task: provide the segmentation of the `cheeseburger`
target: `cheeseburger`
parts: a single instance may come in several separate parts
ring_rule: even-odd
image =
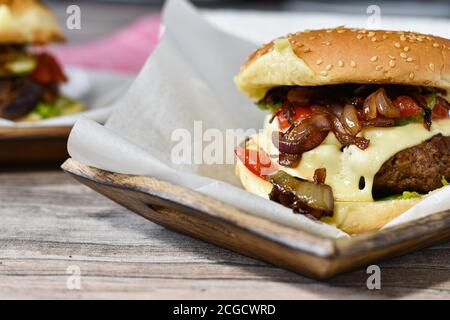
[[[84,110],[83,104],[71,100],[59,94],[59,85],[67,80],[65,75],[55,58],[43,50],[42,45],[60,41],[64,38],[55,18],[47,8],[35,0],[0,0],[0,118],[18,121],[36,121],[52,117],[66,115]],[[33,46],[33,51],[28,47]]]
[[[241,69],[235,80],[239,89],[255,101],[257,105],[270,113],[266,118],[263,131],[247,140],[235,150],[238,157],[236,171],[243,185],[248,191],[290,207],[296,213],[305,214],[332,224],[351,234],[376,230],[410,208],[430,193],[445,186],[450,179],[450,41],[439,37],[410,32],[339,28],[307,31],[287,35],[263,46],[251,55]]]

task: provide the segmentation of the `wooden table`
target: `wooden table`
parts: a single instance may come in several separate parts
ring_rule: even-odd
[[[0,179],[0,298],[151,298],[238,299],[253,298],[257,299],[346,298],[427,298],[450,299],[450,243],[446,243],[380,264],[382,289],[378,291],[369,291],[366,286],[367,274],[362,270],[339,276],[328,282],[318,282],[214,246],[171,232],[140,217],[90,190],[58,170],[2,173]],[[70,276],[80,268],[81,290],[69,290],[66,282],[72,283]]]
[[[373,292],[366,288],[367,274],[362,270],[340,276],[326,283],[315,281],[205,243],[171,232],[148,221],[121,207],[79,184],[59,170],[55,170],[0,173],[0,298],[175,298],[214,299],[229,298],[235,299],[368,298],[427,298],[450,299],[450,242],[380,264],[382,275],[382,290]],[[81,2],[84,23],[81,31],[69,32],[69,39],[75,41],[90,40],[114,30],[149,11],[139,6],[110,6],[106,16],[100,4]],[[63,22],[66,3],[59,1],[52,5]],[[81,272],[80,280],[81,290],[71,290],[78,282],[72,275]]]

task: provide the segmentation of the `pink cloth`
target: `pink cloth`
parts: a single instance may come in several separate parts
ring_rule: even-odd
[[[160,25],[160,15],[151,15],[140,19],[127,27],[103,39],[82,44],[72,45],[68,44],[49,49],[58,59],[64,65],[77,66],[94,69],[112,70],[127,73],[138,73],[152,51],[157,44],[159,39]]]

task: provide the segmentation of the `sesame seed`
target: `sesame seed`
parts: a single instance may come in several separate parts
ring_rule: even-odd
[[[401,54],[400,52],[400,57],[403,57],[401,58],[405,59],[407,58],[407,54],[403,52]]]
[[[409,50],[409,47],[407,46],[402,49],[406,52],[410,51]]]
[[[328,33],[330,33],[334,30],[330,29],[327,29],[326,32]]]
[[[433,46],[433,47],[438,48],[439,46],[439,44],[438,43],[434,43]]]
[[[430,62],[429,67],[431,71],[435,71],[435,66],[432,62],[431,64]]]
[[[331,64],[327,65],[325,69],[328,71],[329,71],[334,67],[332,66],[334,65]]]
[[[403,35],[401,35],[400,38],[401,41],[405,41],[406,39],[407,38]]]
[[[426,39],[430,41],[432,41],[432,38],[430,36],[426,36]]]
[[[329,75],[328,74],[328,72],[324,70],[325,71],[321,71],[320,74],[320,75],[325,76]]]
[[[319,65],[323,63],[323,61],[324,60],[320,59],[318,60],[317,60],[316,64]]]
[[[359,34],[355,37],[360,40],[361,39],[363,38],[363,35],[361,34]]]
[[[343,67],[344,66],[344,62],[341,60],[339,60],[338,63],[339,67]]]
[[[356,65],[355,61],[352,60],[350,63],[350,66],[354,68],[356,67]]]
[[[377,41],[377,38],[376,37],[372,37],[371,40],[373,42]]]
[[[325,41],[325,45],[329,46],[330,44],[331,46],[331,42],[327,41],[326,43]]]
[[[370,60],[373,62],[376,62],[378,60],[378,56],[373,56],[373,58],[372,56]]]
[[[394,60],[390,60],[389,64],[391,68],[395,67],[396,63]]]
[[[392,60],[396,60],[396,58],[394,56],[390,55],[387,56]]]
[[[400,43],[397,42],[393,45],[397,48],[400,48],[401,47]]]
[[[375,70],[376,68],[376,71],[378,71],[382,70],[383,67],[379,65],[380,66],[376,66]]]
[[[408,62],[412,62],[413,60],[414,59],[410,57],[405,60]]]
[[[311,51],[311,49],[307,48],[306,48],[302,51],[305,53],[307,53]]]
[[[382,37],[383,39],[387,39],[389,37],[387,35],[383,35]]]
[[[336,32],[341,33],[343,33],[347,30],[343,29],[340,29]]]
[[[375,36],[375,32],[371,31],[366,35],[369,37],[369,38]]]
[[[415,75],[412,71],[409,75],[409,78],[412,79],[413,79]]]

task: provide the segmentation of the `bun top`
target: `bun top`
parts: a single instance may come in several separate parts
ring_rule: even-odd
[[[0,0],[0,44],[45,44],[51,42],[64,40],[64,36],[58,24],[56,19],[50,10],[45,6],[36,0]]]
[[[376,83],[417,85],[440,88],[445,90],[450,89],[450,40],[430,35],[408,32],[377,30],[353,29],[340,27],[331,29],[311,30],[287,35],[263,46],[254,52],[242,67],[235,81],[240,90],[255,99],[261,99],[270,88],[289,85],[310,86],[350,83]]]

